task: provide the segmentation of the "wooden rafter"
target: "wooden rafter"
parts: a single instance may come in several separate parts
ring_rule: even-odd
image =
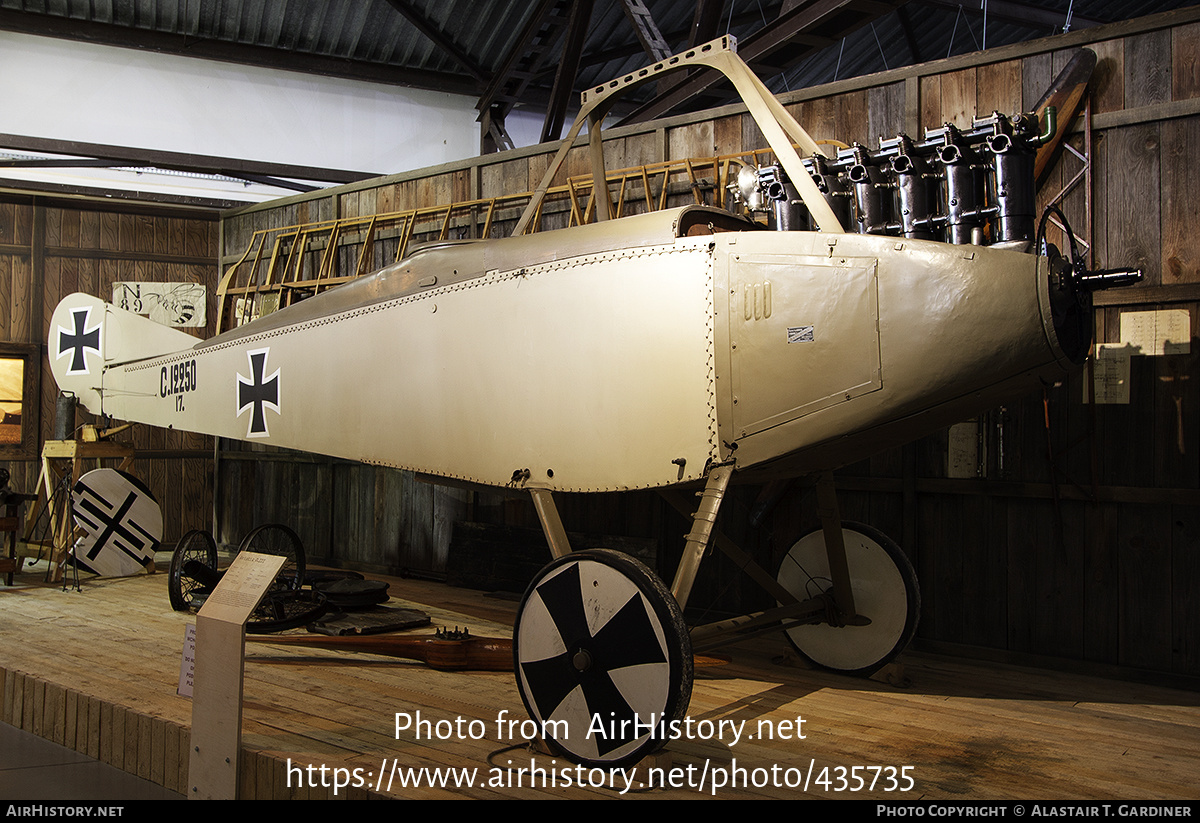
[[[654,63],[665,59],[671,55],[672,51],[653,19],[652,15],[642,0],[621,0],[621,4],[626,15],[632,24],[636,35],[644,50]]]
[[[1065,13],[1047,9],[1040,6],[1009,0],[988,0],[986,11],[988,19],[1009,21],[1025,25],[1044,25],[1048,27],[1061,29],[1066,19]],[[985,13],[978,4],[961,3],[956,0],[924,0],[925,4],[957,11],[961,7],[963,14],[980,17]],[[1072,13],[1070,24],[1072,31],[1102,25],[1102,21]]]
[[[541,0],[519,37],[515,40],[505,59],[476,103],[476,109],[482,113],[491,110],[494,118],[496,110],[505,115],[519,99],[534,77],[546,54],[567,24],[570,0]]]
[[[696,0],[696,7],[688,39],[688,48],[713,40],[719,35],[720,15],[723,5],[723,0]]]
[[[0,10],[0,30],[25,33],[225,62],[301,72],[309,74],[437,90],[447,93],[473,95],[478,93],[480,82],[466,75],[393,66],[362,60],[238,43],[62,17],[46,14]]]
[[[83,164],[114,167],[135,165],[205,174],[217,174],[260,182],[265,178],[282,177],[336,183],[356,182],[374,177],[377,173],[292,165],[191,154],[187,153],[34,137],[12,134],[0,134],[0,147],[29,152],[70,156],[76,158],[89,158]],[[70,164],[53,161],[51,165],[64,166]]]
[[[546,142],[560,137],[566,117],[566,113],[571,96],[590,22],[593,6],[593,0],[577,0],[572,4],[571,15],[559,65],[551,92],[551,96],[543,126],[540,141]]]
[[[484,71],[473,58],[455,44],[450,36],[439,28],[422,13],[405,0],[386,0],[389,4],[441,50],[462,66],[477,80],[482,82],[486,79]]]

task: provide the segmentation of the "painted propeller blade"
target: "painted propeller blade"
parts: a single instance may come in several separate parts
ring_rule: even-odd
[[[1087,86],[1095,68],[1097,59],[1095,52],[1081,47],[1054,80],[1048,90],[1032,109],[1039,114],[1046,106],[1054,106],[1057,111],[1057,126],[1054,134],[1037,152],[1035,163],[1035,185],[1040,188],[1062,151],[1066,135],[1085,103]]]
[[[504,638],[460,637],[440,635],[430,637],[396,637],[383,635],[335,637],[312,635],[274,636],[248,636],[248,641],[276,645],[299,646],[357,652],[364,652],[421,661],[438,670],[512,671],[513,665],[512,640]]]

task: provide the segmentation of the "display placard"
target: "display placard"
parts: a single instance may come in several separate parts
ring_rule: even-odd
[[[215,619],[240,625],[244,624],[272,583],[286,561],[285,557],[251,552],[242,552],[237,555],[217,586],[198,612],[198,617]]]
[[[1120,343],[1136,348],[1135,354],[1151,355],[1190,354],[1190,312],[1186,309],[1165,309],[1148,311],[1122,312],[1120,316]]]

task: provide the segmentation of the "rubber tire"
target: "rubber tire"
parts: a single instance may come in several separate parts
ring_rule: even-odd
[[[689,635],[679,606],[658,577],[639,561],[622,553],[604,549],[577,551],[551,562],[532,580],[521,601],[514,630],[513,652],[517,686],[529,715],[543,728],[543,737],[556,752],[586,767],[628,766],[664,746],[674,722],[683,720],[692,695],[693,659]],[[587,735],[595,716],[610,725],[613,719],[630,721],[636,715],[641,723],[655,723],[655,731],[637,735],[611,736]],[[659,720],[665,720],[666,736],[658,733]],[[548,726],[545,721],[565,721],[565,727]]]
[[[912,565],[895,542],[872,527],[857,523],[844,522],[843,533],[856,610],[871,621],[870,625],[837,627],[824,623],[798,626],[785,630],[786,638],[802,656],[820,668],[856,676],[869,676],[892,660],[908,645],[915,633],[920,611],[919,585]],[[801,601],[830,589],[831,585],[823,531],[817,528],[795,543],[781,563],[776,580]]]
[[[323,594],[312,589],[296,590],[268,591],[245,625],[246,633],[257,634],[265,634],[284,631],[305,626],[318,620],[328,612],[328,602]]]
[[[168,577],[168,592],[171,605],[175,611],[189,611],[192,607],[192,592],[204,586],[185,574],[184,567],[189,560],[196,560],[215,571],[218,564],[217,549],[214,539],[208,532],[201,530],[192,530],[185,534],[178,543],[172,555]]]

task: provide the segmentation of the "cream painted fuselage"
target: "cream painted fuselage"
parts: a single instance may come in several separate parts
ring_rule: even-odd
[[[1072,368],[1053,331],[1046,259],[1018,252],[869,235],[765,231],[719,210],[689,207],[527,236],[429,246],[374,274],[202,342],[80,294],[63,299],[52,320],[49,353],[61,389],[74,391],[89,410],[132,421],[314,452],[479,484],[585,492],[657,487],[702,479],[712,462],[733,460],[740,471],[791,475],[836,466],[955,421]]]

